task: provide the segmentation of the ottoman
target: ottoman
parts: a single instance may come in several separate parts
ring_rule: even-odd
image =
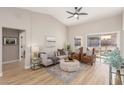
[[[70,61],[66,61],[63,59],[61,60],[60,61],[60,68],[64,71],[73,72],[74,71],[78,71],[80,68],[80,64],[78,60],[72,60],[74,61],[68,60]]]

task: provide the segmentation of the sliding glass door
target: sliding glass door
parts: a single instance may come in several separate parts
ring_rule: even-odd
[[[118,39],[117,41],[118,37],[118,33],[110,33],[104,34],[106,33],[102,34],[97,34],[91,35],[87,35],[87,47],[90,48],[95,48],[96,51],[97,61],[103,62],[105,55],[107,52],[111,52],[113,50],[117,47],[118,47],[117,43],[118,45]]]
[[[101,45],[101,40],[99,39],[101,39],[99,34],[94,34],[96,35],[88,35],[87,38],[87,47],[90,48],[95,48],[96,58],[97,56],[97,61],[100,61],[100,54],[101,56],[100,51],[100,45],[101,47],[100,43]]]

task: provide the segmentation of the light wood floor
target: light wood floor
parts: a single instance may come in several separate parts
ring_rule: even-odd
[[[6,86],[6,84],[13,85],[18,85],[22,84],[24,85],[37,84],[44,85],[42,84],[53,85],[60,85],[64,84],[62,80],[60,80],[55,76],[54,76],[47,72],[46,68],[42,68],[38,70],[34,70],[36,71],[30,69],[26,70],[24,68],[24,64],[20,62],[21,63],[14,63],[3,65],[3,70],[4,74],[3,74],[4,76],[0,78],[0,83],[1,85],[5,84]],[[90,85],[101,85],[108,84],[109,74],[108,70],[108,66],[104,64],[100,63],[96,63],[94,66],[86,65],[85,67],[86,69],[79,73],[77,77],[69,84],[79,85],[77,84]]]

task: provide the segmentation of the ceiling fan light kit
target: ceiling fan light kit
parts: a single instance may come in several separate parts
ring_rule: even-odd
[[[72,15],[73,16],[69,16],[68,18],[72,18],[73,17],[77,18],[78,21],[79,19],[79,15],[88,15],[88,13],[80,13],[80,12],[82,9],[82,7],[77,8],[79,7],[75,7],[74,10],[75,8],[75,12],[74,13],[69,11],[65,11],[68,13]]]
[[[74,17],[76,18],[80,15],[77,14],[75,14]]]

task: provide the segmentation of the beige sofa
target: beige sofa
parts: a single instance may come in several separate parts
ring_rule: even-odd
[[[53,64],[53,62],[48,56],[46,53],[41,53],[40,56],[42,60],[41,64],[46,67]]]

